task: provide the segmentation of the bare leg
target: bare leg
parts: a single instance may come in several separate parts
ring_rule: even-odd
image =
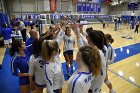
[[[20,93],[29,93],[30,90],[29,85],[28,83],[28,85],[24,85],[20,86]]]

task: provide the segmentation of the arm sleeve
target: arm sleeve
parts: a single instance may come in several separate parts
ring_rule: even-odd
[[[114,48],[111,46],[109,46],[108,49],[108,57],[107,64],[112,64],[114,62],[115,54]]]
[[[56,41],[57,41],[59,46],[61,45],[64,35],[64,32],[61,28],[61,30],[58,35],[57,34]]]
[[[79,48],[83,46],[87,46],[88,44],[87,39],[81,34],[80,33],[80,37],[77,41],[78,47]]]
[[[16,76],[18,76],[19,73],[18,70],[17,62],[15,61],[15,57],[12,62],[12,74]]]
[[[31,43],[30,45],[26,46],[26,50],[29,56],[31,56],[33,52],[33,47]]]
[[[35,70],[35,66],[34,63],[36,62],[30,59],[29,62],[29,74],[34,75]]]
[[[110,58],[109,62],[111,65],[114,61],[115,57],[115,52],[114,48],[112,48],[111,59]]]

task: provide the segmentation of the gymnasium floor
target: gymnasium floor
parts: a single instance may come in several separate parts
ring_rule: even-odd
[[[94,24],[92,25],[88,25],[84,26],[84,30],[85,29],[92,26],[94,30],[100,30],[104,32],[104,33],[108,33],[111,34],[115,41],[114,40],[113,46],[115,49],[116,54],[115,63],[109,66],[108,70],[109,80],[112,82],[113,86],[117,93],[140,93],[140,73],[139,75],[140,69],[140,33],[138,34],[133,34],[132,30],[129,29],[128,30],[126,25],[122,26],[122,29],[117,31],[114,31],[114,25],[110,23],[106,29],[102,29],[102,25],[100,24]],[[19,93],[18,78],[11,75],[11,60],[12,59],[8,54],[7,49],[6,53],[4,48],[0,48],[0,62],[2,62],[2,66],[3,68],[4,69],[0,70],[0,93]],[[65,68],[65,62],[62,52],[61,55],[61,60],[64,70],[64,75],[66,71]],[[102,92],[100,93],[109,93],[107,86],[104,84],[102,88]],[[67,93],[67,81],[66,81],[63,87],[63,93]],[[132,39],[120,38],[123,36],[128,36],[126,35],[134,37]],[[76,46],[75,49],[74,55],[76,54],[77,48]],[[63,43],[61,46],[61,51],[63,48]],[[3,62],[1,61],[2,59],[3,61]],[[5,55],[4,53],[5,51]],[[44,92],[45,93],[45,89]],[[74,58],[75,60],[75,57]]]

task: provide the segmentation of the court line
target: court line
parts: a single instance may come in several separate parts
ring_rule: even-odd
[[[117,76],[118,76],[123,79],[135,86],[139,88],[140,88],[140,86],[126,78],[120,75],[112,70],[107,68],[107,70],[116,75]]]
[[[127,48],[137,48],[132,45],[140,44],[138,41],[137,43],[131,44],[130,45],[125,45],[121,47],[118,47],[118,48],[114,48],[115,51],[121,48],[126,48],[127,47]],[[78,48],[74,48],[74,52],[77,52],[78,51]],[[65,59],[61,60],[61,63],[65,63]],[[62,56],[63,55],[63,51],[62,50],[60,54]],[[115,63],[118,62],[118,61],[113,62]],[[128,57],[131,57],[131,56],[128,56]],[[116,52],[115,52],[116,53]],[[137,54],[137,53],[136,54]],[[120,61],[120,60],[119,61]]]

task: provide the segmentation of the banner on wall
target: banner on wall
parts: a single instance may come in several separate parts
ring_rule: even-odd
[[[22,15],[22,18],[25,19],[26,19],[26,15]]]
[[[68,2],[64,1],[62,3],[62,11],[68,11]]]
[[[68,6],[67,5],[68,10],[68,11],[72,11],[72,2],[71,1],[67,3],[69,4],[67,4]]]
[[[44,0],[44,10],[46,11],[50,11],[50,4],[49,0]]]
[[[62,7],[62,3],[61,0],[57,0],[57,11],[61,11],[62,10],[61,5]]]
[[[100,4],[96,4],[96,9],[99,14],[101,11],[101,5]]]
[[[106,0],[106,3],[109,4],[110,2],[110,0]]]
[[[86,9],[86,2],[83,2],[82,6],[83,8],[83,12],[87,12]]]
[[[86,10],[87,12],[91,12],[91,3],[86,3]]]
[[[56,10],[56,0],[49,0],[50,2],[50,10],[51,12],[55,12]]]
[[[76,4],[78,0],[72,0],[72,4]]]
[[[91,12],[96,12],[96,4],[92,3],[91,6]]]
[[[77,12],[82,12],[82,2],[78,2],[77,5]]]

